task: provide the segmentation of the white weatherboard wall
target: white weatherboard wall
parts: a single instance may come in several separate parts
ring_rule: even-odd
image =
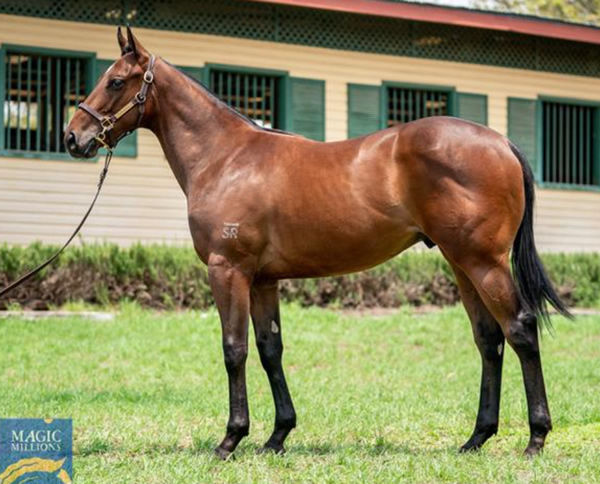
[[[579,98],[600,101],[600,79],[433,60],[388,56],[206,35],[144,29],[136,29],[137,36],[148,49],[177,65],[196,66],[212,63],[287,70],[291,75],[326,80],[326,137],[328,141],[345,139],[347,130],[346,83],[380,84],[382,80],[415,83],[453,85],[458,91],[486,94],[488,99],[489,126],[502,133],[507,133],[507,97],[535,98],[539,95]],[[124,245],[137,241],[150,242],[189,243],[185,200],[171,173],[157,141],[151,133],[141,129],[138,138],[138,158],[115,158],[101,198],[83,231],[84,241],[114,241]],[[4,158],[0,157],[0,242],[23,244],[36,240],[57,243],[63,241],[85,210],[92,196],[100,167],[98,163]],[[547,251],[600,251],[600,192],[538,189],[536,232],[539,249]],[[16,16],[0,15],[0,43],[5,43],[96,52],[99,58],[115,58],[118,54],[114,27]]]

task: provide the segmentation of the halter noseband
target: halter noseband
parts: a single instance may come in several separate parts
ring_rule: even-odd
[[[78,107],[90,115],[99,122],[102,130],[93,138],[100,144],[110,152],[122,137],[127,135],[132,131],[140,126],[141,120],[144,113],[144,108],[147,97],[147,93],[150,86],[154,80],[153,70],[155,62],[155,56],[152,54],[147,69],[144,73],[142,86],[131,101],[130,101],[118,111],[114,114],[102,115],[96,110],[84,102],[79,103]],[[139,111],[136,127],[131,130],[125,132],[117,139],[113,141],[111,138],[111,133],[116,123],[120,119],[137,106]]]

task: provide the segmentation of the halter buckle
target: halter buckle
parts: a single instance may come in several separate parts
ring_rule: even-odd
[[[146,96],[140,91],[136,93],[135,98],[138,104],[143,104],[146,100]]]
[[[145,71],[143,76],[143,80],[145,83],[150,84],[152,83],[154,79],[154,75],[152,71],[146,70],[148,71]]]
[[[100,121],[101,126],[104,130],[105,131],[113,129],[114,125],[110,119],[111,118],[105,117]]]

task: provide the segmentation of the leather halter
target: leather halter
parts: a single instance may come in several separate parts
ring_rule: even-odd
[[[155,62],[155,56],[152,54],[147,69],[144,73],[142,85],[140,89],[136,94],[133,99],[114,114],[103,115],[83,101],[77,106],[90,115],[99,122],[102,130],[93,138],[100,144],[110,152],[115,147],[119,140],[126,136],[139,127],[144,113],[148,90],[154,79],[154,75],[153,70]],[[139,111],[136,126],[132,129],[125,132],[115,140],[112,140],[111,134],[117,122],[137,105]]]

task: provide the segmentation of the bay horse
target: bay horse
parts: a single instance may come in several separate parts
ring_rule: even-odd
[[[385,129],[366,136],[339,142],[316,142],[297,135],[260,127],[222,102],[205,87],[146,50],[128,28],[126,37],[119,28],[117,35],[121,56],[104,74],[70,122],[65,135],[67,150],[75,157],[94,157],[101,145],[113,146],[121,136],[139,127],[150,129],[157,137],[176,178],[187,199],[189,225],[196,253],[208,267],[209,282],[221,320],[224,360],[229,382],[229,417],[224,438],[214,452],[225,460],[250,430],[245,377],[249,319],[251,315],[260,358],[271,387],[276,411],[274,431],[262,449],[282,453],[285,438],[296,425],[296,415],[282,367],[282,325],[279,312],[278,283],[280,279],[331,276],[363,270],[380,264],[420,241],[437,246],[453,269],[482,360],[479,409],[474,430],[461,451],[478,449],[498,428],[502,365],[506,339],[518,356],[522,369],[529,412],[530,440],[524,453],[534,455],[541,451],[551,426],[538,343],[538,323],[548,319],[547,302],[565,316],[570,314],[551,285],[536,250],[533,233],[534,182],[531,169],[521,152],[504,136],[484,126],[449,117],[431,117]]]

